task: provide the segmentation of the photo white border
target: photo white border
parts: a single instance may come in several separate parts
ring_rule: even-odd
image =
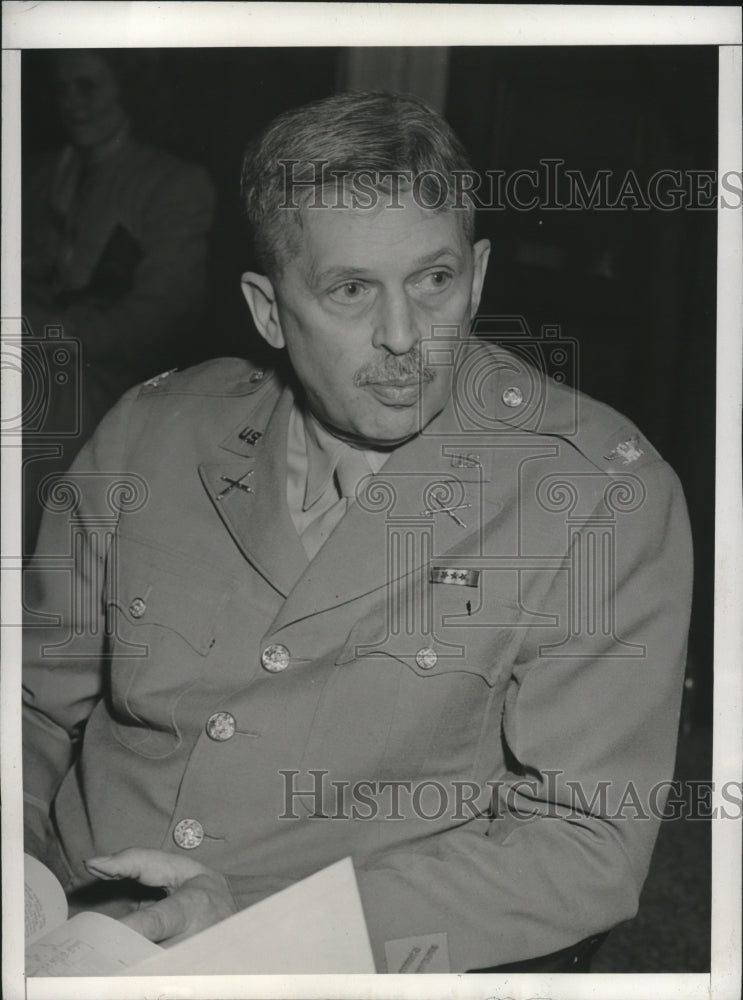
[[[362,38],[365,45],[719,45],[719,175],[741,169],[741,8],[719,7],[299,3],[3,2],[2,296],[4,317],[20,317],[20,52],[22,48],[96,47],[356,46]],[[20,693],[20,560],[9,556],[2,561],[2,656],[5,669],[0,676],[0,750],[5,808],[2,818],[3,904],[3,995],[10,1000],[82,1000],[158,998],[388,998],[501,998],[521,996],[576,1000],[646,998],[733,1000],[741,994],[741,825],[731,821],[713,820],[712,974],[509,976],[258,976],[29,979],[23,978],[23,875],[19,855],[22,833],[21,815],[7,805],[21,800],[19,697]],[[740,466],[741,336],[743,329],[743,218],[740,211],[718,209],[716,561],[714,731],[713,782],[740,779],[742,766],[743,646],[743,521]],[[20,447],[2,449],[2,552],[20,551]],[[2,371],[2,414],[20,413],[20,372]],[[3,336],[18,336],[21,321],[3,318]]]

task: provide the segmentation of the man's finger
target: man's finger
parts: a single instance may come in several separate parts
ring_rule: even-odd
[[[147,886],[161,886],[171,890],[175,889],[189,879],[206,871],[205,867],[192,859],[170,855],[165,852],[147,848],[129,848],[113,855],[92,858],[84,861],[89,872],[101,879],[132,878]]]
[[[188,929],[189,917],[186,909],[177,897],[169,897],[143,909],[138,910],[121,919],[121,922],[148,939],[154,942],[166,941],[175,936],[182,934]]]

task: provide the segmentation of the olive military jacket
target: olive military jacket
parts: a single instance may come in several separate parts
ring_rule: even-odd
[[[128,392],[102,423],[69,474],[47,483],[45,523],[24,590],[29,619],[26,635],[24,769],[30,844],[41,845],[53,825],[69,890],[89,881],[81,859],[138,845],[185,853],[225,873],[238,905],[245,906],[345,855],[354,860],[378,971],[465,971],[547,954],[635,914],[674,761],[690,601],[691,550],[684,500],[676,476],[634,427],[612,410],[536,372],[504,349],[474,344],[461,356],[450,405],[416,438],[396,449],[380,472],[360,483],[356,500],[312,563],[306,558],[286,502],[286,438],[294,395],[289,384],[238,359],[224,359],[156,379]]]

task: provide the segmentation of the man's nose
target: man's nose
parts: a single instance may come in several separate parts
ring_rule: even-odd
[[[404,355],[421,340],[413,306],[404,292],[383,294],[376,315],[372,345],[377,348],[384,348],[396,355]]]

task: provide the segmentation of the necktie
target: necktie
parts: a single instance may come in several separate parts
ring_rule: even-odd
[[[337,461],[334,472],[329,481],[326,489],[313,506],[318,514],[301,535],[301,540],[309,558],[313,559],[341,519],[355,496],[357,484],[363,477],[372,471],[363,452],[348,446],[344,446]]]

